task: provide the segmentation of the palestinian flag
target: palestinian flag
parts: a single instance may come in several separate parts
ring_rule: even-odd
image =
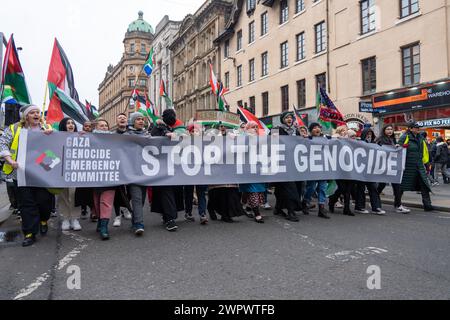
[[[225,108],[225,104],[224,95],[229,91],[228,89],[224,87],[222,82],[217,80],[216,76],[214,72],[212,64],[210,62],[210,83],[211,89],[213,93],[217,98],[217,102],[219,110],[222,111],[226,111]]]
[[[12,34],[7,45],[4,61],[1,80],[3,87],[3,91],[0,97],[0,102],[4,102],[6,104],[13,104],[26,105],[32,103],[27,87],[23,70],[21,66],[13,36]]]
[[[294,104],[294,110],[295,120],[296,122],[298,127],[306,127],[306,126],[302,118],[302,117],[299,116],[299,113],[297,109]]]
[[[147,58],[147,60],[144,66],[144,70],[148,77],[152,74],[155,63],[154,58],[154,51],[153,47],[152,47]]]
[[[79,97],[75,87],[72,69],[68,59],[65,53],[56,38],[55,39],[47,80],[48,82],[50,102],[47,113],[47,123],[52,124],[52,125],[60,122],[65,117],[71,117],[80,127],[88,118],[86,107],[79,101]]]
[[[218,96],[219,89],[219,85],[216,77],[214,73],[212,64],[210,62],[210,83],[211,89],[214,95]]]
[[[86,100],[85,99],[85,104],[88,118],[92,121],[96,120],[99,116],[98,109],[89,102]]]
[[[259,135],[269,135],[270,131],[263,122],[262,122],[252,113],[248,110],[242,107],[238,107],[238,113],[240,116],[242,121],[246,123],[253,121],[257,123],[259,128]]]
[[[166,91],[165,83],[161,78],[160,89],[160,96],[164,98],[166,102],[166,106],[169,108],[173,108],[173,105],[171,100]]]
[[[146,100],[147,116],[151,119],[153,123],[157,123],[156,122],[159,118],[157,115],[156,109],[153,103],[149,98],[147,94],[146,95]]]

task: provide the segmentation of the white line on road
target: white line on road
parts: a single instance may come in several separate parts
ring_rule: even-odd
[[[337,261],[346,262],[353,260],[359,259],[365,256],[370,255],[381,254],[386,253],[389,251],[384,249],[373,247],[367,247],[365,248],[348,251],[343,251],[339,252],[329,255],[325,256],[329,259]]]
[[[84,238],[78,235],[66,232],[63,233],[66,235],[68,235],[73,239],[81,243],[58,262],[53,268],[53,269],[58,271],[62,269],[81,253],[81,251],[87,248],[89,244],[82,244],[86,241],[90,241],[90,239]],[[34,282],[29,285],[25,288],[19,291],[16,296],[13,300],[20,300],[28,296],[38,289],[38,288],[50,278],[51,269],[36,278]]]

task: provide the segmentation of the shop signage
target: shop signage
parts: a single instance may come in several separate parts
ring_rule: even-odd
[[[196,116],[195,120],[200,123],[213,123],[221,121],[222,123],[231,125],[235,126],[239,126],[240,122],[240,115],[228,112],[227,112],[212,110],[199,110],[196,112]]]
[[[344,120],[347,124],[348,128],[353,130],[358,133],[358,137],[359,136],[364,128],[364,124],[369,123],[370,123],[369,119],[363,115],[358,113],[352,113],[344,116]]]
[[[381,113],[418,110],[428,108],[450,105],[450,81],[446,81],[440,83],[432,84],[424,86],[391,92],[386,94],[375,95],[373,98],[373,108]]]
[[[383,112],[386,110],[383,108],[379,108],[375,109],[374,110],[372,101],[360,101],[359,104],[359,112],[366,113],[378,113]]]
[[[450,127],[450,118],[445,118],[441,119],[435,119],[431,120],[417,121],[417,123],[420,127],[431,128],[446,127]]]

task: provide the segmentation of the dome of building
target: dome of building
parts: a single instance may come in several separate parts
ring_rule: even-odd
[[[143,17],[144,13],[141,11],[139,11],[138,15],[139,15],[138,19],[132,22],[129,26],[127,30],[127,32],[136,32],[136,31],[148,33],[154,33],[154,31],[151,25],[144,20]]]

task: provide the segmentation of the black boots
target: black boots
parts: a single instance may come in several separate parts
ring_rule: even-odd
[[[281,209],[276,206],[275,207],[273,214],[276,216],[278,216],[278,215],[283,217],[287,217],[287,214]]]
[[[319,213],[318,215],[320,218],[329,219],[331,218],[327,215],[327,212],[325,208],[325,205],[323,204],[319,204]]]
[[[304,215],[309,215],[310,211],[309,213],[309,204],[305,201],[303,201],[302,204],[302,210]]]
[[[31,246],[36,242],[36,238],[35,235],[34,235],[30,233],[30,234],[25,235],[24,241],[23,241],[22,245],[23,247],[27,247]]]
[[[100,219],[99,222],[99,229],[100,235],[102,240],[109,240],[109,233],[108,229],[109,219]]]
[[[48,231],[48,223],[45,221],[41,221],[40,224],[40,234],[43,236],[47,235]]]
[[[286,219],[292,222],[299,222],[299,219],[296,214],[295,211],[291,210],[289,210]]]

